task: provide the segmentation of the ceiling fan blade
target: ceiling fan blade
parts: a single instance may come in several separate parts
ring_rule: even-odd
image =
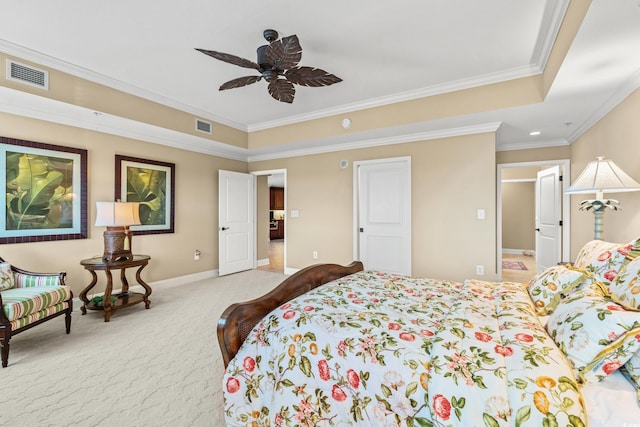
[[[285,70],[297,66],[302,56],[302,50],[297,35],[291,35],[275,41],[271,42],[265,51],[265,55],[271,65],[278,70]]]
[[[269,92],[272,97],[277,100],[282,102],[291,103],[293,102],[295,94],[295,89],[292,83],[287,80],[283,79],[274,79],[269,82],[268,87]]]
[[[303,66],[286,70],[284,74],[285,78],[286,78],[293,83],[304,86],[316,87],[327,86],[341,82],[342,79],[321,69],[317,68]]]
[[[228,89],[236,88],[246,86],[254,83],[259,81],[263,77],[259,76],[245,76],[243,77],[237,78],[229,81],[221,85],[219,89],[220,91]]]
[[[214,58],[231,64],[246,68],[255,69],[261,71],[259,65],[252,61],[233,55],[225,53],[215,51],[200,49],[196,48],[196,50]]]

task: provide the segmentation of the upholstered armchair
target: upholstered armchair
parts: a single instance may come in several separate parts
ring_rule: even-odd
[[[70,333],[73,294],[70,287],[65,285],[66,272],[50,273],[38,273],[26,271],[9,264],[0,257],[0,341],[2,368],[7,367],[10,346],[9,342],[12,336],[61,315],[65,315],[66,334]]]

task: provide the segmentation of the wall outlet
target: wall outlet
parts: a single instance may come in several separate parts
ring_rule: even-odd
[[[312,254],[312,258],[314,259],[318,259],[318,251],[313,251]]]
[[[194,252],[194,260],[197,261],[200,259],[201,252],[200,251],[196,249]]]
[[[484,266],[482,265],[476,265],[476,275],[484,275]]]

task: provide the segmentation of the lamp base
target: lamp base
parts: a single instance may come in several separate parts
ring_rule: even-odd
[[[104,247],[103,260],[106,262],[112,262],[130,260],[134,259],[130,247],[130,231],[128,226],[108,226],[103,235],[104,237]]]

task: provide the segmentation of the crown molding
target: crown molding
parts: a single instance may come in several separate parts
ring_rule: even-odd
[[[16,44],[0,38],[0,52],[47,67],[120,91],[169,107],[191,114],[200,118],[209,120],[243,131],[247,132],[247,127],[242,124],[197,108],[193,107],[144,89],[129,84],[116,79],[42,53]]]
[[[567,137],[569,144],[571,144],[585,133],[623,101],[640,87],[640,67],[615,91],[611,95],[608,99],[604,102],[584,121]]]
[[[247,161],[247,150],[242,148],[200,137],[152,125],[62,102],[16,90],[0,86],[0,112],[12,114],[41,120],[134,139],[235,160]]]
[[[559,139],[540,141],[533,142],[529,141],[517,142],[505,144],[502,144],[496,147],[496,151],[508,151],[529,149],[546,148],[550,147],[567,146],[571,144],[565,138],[559,138]]]
[[[359,110],[373,108],[458,91],[541,74],[545,67],[561,24],[569,4],[569,0],[559,0],[552,2],[548,2],[544,12],[542,25],[533,55],[531,64],[503,71],[414,90],[380,97],[304,114],[293,115],[286,118],[248,125],[242,124],[187,105],[90,70],[4,40],[0,38],[0,51],[39,64],[140,97],[206,119],[214,121],[245,132],[252,132],[274,128],[351,112]]]
[[[446,129],[408,134],[382,138],[374,138],[351,142],[336,144],[330,144],[310,148],[294,149],[268,154],[249,154],[247,161],[251,162],[320,154],[349,150],[414,142],[483,133],[492,132],[496,132],[501,123],[499,122],[467,126]]]

